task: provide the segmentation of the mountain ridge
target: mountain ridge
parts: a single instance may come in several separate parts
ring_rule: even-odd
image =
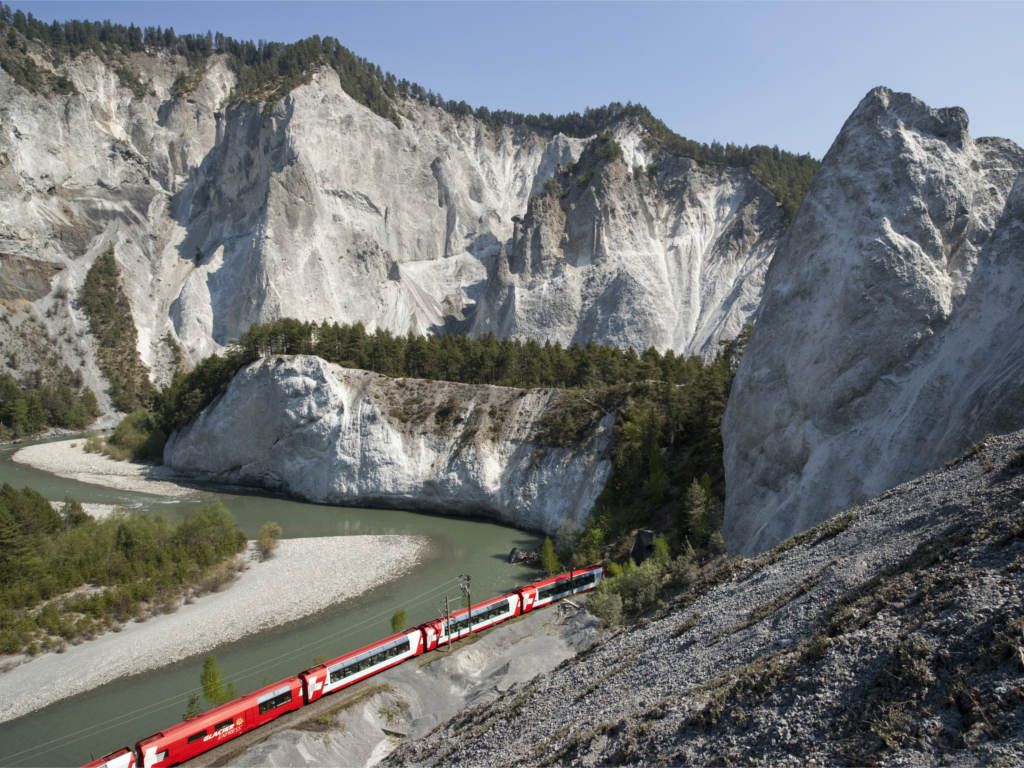
[[[2,54],[33,65],[7,68],[0,80],[7,132],[0,136],[0,182],[5,192],[0,250],[59,268],[49,293],[20,305],[16,321],[47,335],[64,363],[81,369],[105,412],[112,409],[92,337],[75,301],[93,259],[112,249],[138,334],[138,353],[155,385],[164,385],[179,362],[189,366],[238,337],[250,324],[290,316],[309,321],[361,322],[397,333],[496,332],[564,343],[600,342],[713,356],[719,341],[737,335],[756,305],[763,273],[787,214],[755,178],[754,167],[785,156],[777,151],[698,145],[671,134],[641,107],[616,105],[558,119],[542,115],[535,121],[449,102],[386,74],[327,40],[260,47],[220,38],[225,53],[214,53],[218,39],[84,23],[45,25],[8,13],[0,21]],[[501,272],[502,251],[514,252],[517,223],[553,177],[574,165],[598,133],[579,138],[551,131],[556,126],[579,132],[609,124],[635,184],[612,184],[566,220],[572,232],[550,232],[541,258],[565,278],[550,284],[548,304],[567,318],[562,331],[551,336],[516,303],[544,286],[504,281],[488,293],[488,281]],[[588,264],[562,246],[587,229],[616,250],[641,256]],[[360,82],[395,92],[396,117],[381,117]],[[16,334],[0,334],[24,369],[41,364]],[[771,201],[761,215],[726,202],[734,195]],[[239,101],[241,79],[265,96],[269,102]],[[18,82],[32,66],[41,74],[34,94]],[[749,239],[736,241],[733,220],[742,220]],[[705,157],[705,164],[678,158],[674,150]],[[759,240],[767,245],[751,254],[742,249]],[[643,306],[648,317],[631,320],[635,306]],[[642,217],[654,214],[653,235]],[[665,290],[663,279],[686,283]],[[706,272],[719,279],[699,284]],[[732,161],[748,167],[722,170]]]

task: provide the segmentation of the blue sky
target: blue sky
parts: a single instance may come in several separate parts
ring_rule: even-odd
[[[642,102],[679,134],[701,141],[772,144],[821,157],[856,104],[876,84],[908,91],[935,107],[962,106],[970,115],[972,136],[1004,136],[1024,146],[1024,68],[1018,58],[1024,24],[1024,3],[736,2],[343,2],[182,2],[175,0],[104,2],[7,2],[46,21],[76,18],[169,27],[180,33],[218,31],[235,38],[289,42],[314,34],[333,36],[360,56],[448,98],[496,109],[557,114],[616,101]]]

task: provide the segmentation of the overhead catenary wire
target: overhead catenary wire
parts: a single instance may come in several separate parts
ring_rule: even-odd
[[[202,693],[202,687],[198,686],[137,708],[130,713],[105,720],[12,753],[0,756],[0,764],[6,764],[30,752],[36,751],[41,755],[79,739],[86,738],[102,731],[136,721],[164,708],[187,702],[190,696]],[[387,616],[387,610],[370,615],[358,622],[348,625],[344,629],[302,644],[288,651],[240,671],[236,676],[238,680],[249,680],[257,674],[282,661],[296,656],[326,642],[349,636],[360,629]],[[409,599],[414,604],[428,599],[436,599],[439,593],[447,592],[460,579],[451,578]]]

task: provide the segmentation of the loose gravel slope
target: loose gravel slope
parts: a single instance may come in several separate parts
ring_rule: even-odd
[[[1023,764],[1024,747],[1024,433],[990,438],[944,470],[910,481],[755,558],[727,561],[706,570],[699,584],[632,628],[606,634],[597,644],[546,675],[447,722],[422,739],[405,743],[387,759],[393,765],[799,764],[844,765]]]

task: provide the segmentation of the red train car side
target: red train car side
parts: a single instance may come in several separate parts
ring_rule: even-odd
[[[521,603],[518,593],[511,593],[506,595],[495,597],[474,605],[469,609],[463,608],[451,613],[450,622],[442,617],[422,625],[426,639],[426,651],[432,649],[490,627],[501,622],[519,615],[521,611]]]
[[[423,652],[424,646],[422,629],[418,627],[389,637],[299,673],[299,677],[302,681],[306,704],[327,694],[352,684],[402,662]]]
[[[603,574],[603,566],[597,565],[555,576],[518,589],[522,604],[522,612],[526,612],[549,604],[565,597],[595,588]]]
[[[376,642],[258,690],[137,742],[134,751],[128,747],[86,764],[83,768],[156,768],[178,764],[330,693],[353,684],[420,654],[568,596],[596,588],[603,575],[603,566],[595,565],[549,578],[477,604]]]
[[[143,768],[156,768],[180,763],[268,722],[287,712],[303,707],[301,681],[296,677],[290,677],[246,695],[139,741],[135,746]]]

